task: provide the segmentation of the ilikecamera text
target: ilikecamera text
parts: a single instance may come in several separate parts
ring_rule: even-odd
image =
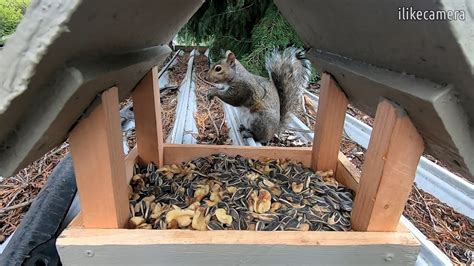
[[[404,21],[457,21],[457,20],[461,21],[465,20],[466,15],[464,10],[418,10],[411,7],[398,7],[398,19]]]

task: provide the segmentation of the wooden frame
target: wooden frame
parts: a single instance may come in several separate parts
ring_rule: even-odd
[[[163,166],[163,137],[161,119],[161,107],[159,85],[158,71],[157,67],[153,67],[151,71],[141,80],[135,89],[132,94],[135,117],[135,126],[138,151],[140,155],[141,163],[146,164],[153,162],[159,166]]]
[[[385,260],[400,265],[414,264],[420,245],[409,232],[399,224],[400,209],[405,203],[413,180],[416,167],[423,148],[423,141],[403,110],[388,100],[382,100],[377,111],[375,125],[362,175],[339,150],[345,111],[348,101],[345,95],[331,76],[324,72],[317,120],[320,125],[315,128],[315,145],[311,148],[253,147],[202,145],[163,144],[159,111],[159,90],[156,83],[156,67],[142,80],[133,93],[135,104],[148,104],[135,109],[137,122],[137,145],[125,158],[116,152],[114,159],[100,161],[112,165],[119,161],[116,173],[106,172],[99,183],[106,185],[111,183],[124,188],[131,179],[134,162],[155,162],[159,164],[175,164],[220,152],[254,158],[286,158],[298,161],[314,169],[333,170],[336,179],[356,192],[352,221],[354,229],[362,232],[274,232],[218,231],[201,232],[182,230],[151,230],[104,229],[100,228],[117,228],[123,223],[116,223],[111,226],[93,222],[96,214],[104,205],[118,211],[128,207],[128,203],[92,193],[94,181],[84,173],[87,166],[82,160],[98,150],[92,144],[82,150],[78,145],[99,135],[101,141],[117,138],[115,124],[97,131],[102,133],[85,132],[84,128],[94,131],[95,122],[85,119],[79,122],[71,134],[71,145],[82,202],[100,202],[99,206],[83,208],[81,214],[56,242],[64,264],[94,264],[107,263],[130,264],[151,263],[155,258],[166,264],[205,264],[232,261],[242,264],[311,264],[318,261],[328,264],[354,263],[379,265]],[[119,111],[102,104],[96,109],[103,113]],[[117,100],[108,96],[113,88],[102,95],[103,100]],[[411,148],[405,150],[397,148],[397,142]],[[389,190],[397,191],[397,197],[390,197]],[[138,127],[151,121],[151,126]],[[151,145],[152,146],[144,149],[139,145]],[[345,256],[336,256],[342,252]]]
[[[409,232],[381,233],[349,232],[276,232],[227,231],[141,230],[111,229],[67,229],[57,241],[60,256],[64,265],[141,265],[145,264],[162,265],[314,265],[380,265],[384,263],[389,263],[393,265],[408,265],[413,264],[417,257],[419,249],[418,243]]]
[[[119,112],[118,97],[118,89],[114,87],[106,91],[101,95],[99,105],[88,116],[81,119],[77,126],[71,131],[69,139],[82,210],[84,214],[82,221],[85,227],[94,228],[122,228],[128,220],[129,214],[127,185],[124,181],[126,177]]]
[[[423,140],[403,109],[387,100],[383,99],[379,104],[372,134],[370,139],[359,190],[355,199],[351,218],[353,229],[361,231],[392,231],[396,228],[411,190],[413,184],[418,163],[424,148]]]
[[[315,171],[319,170],[324,171],[331,170],[336,171],[340,143],[343,131],[345,115],[348,104],[348,100],[344,93],[339,87],[334,79],[328,74],[323,73],[321,81],[320,101],[318,105],[318,110],[316,120],[316,124],[313,144],[312,163],[312,167]]]

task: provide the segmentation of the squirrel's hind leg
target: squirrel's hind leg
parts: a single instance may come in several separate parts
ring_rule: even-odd
[[[240,124],[239,129],[239,131],[244,139],[249,138],[254,138],[254,135],[252,131],[244,126],[243,124]]]
[[[273,117],[258,115],[260,116],[255,116],[252,120],[250,124],[249,130],[252,134],[255,141],[258,141],[263,143],[267,142],[272,138],[274,133],[277,131],[278,127],[278,120],[274,119],[271,118]]]
[[[254,134],[249,129],[243,128],[243,130],[241,130],[239,129],[243,138],[245,139],[248,138],[254,138]]]

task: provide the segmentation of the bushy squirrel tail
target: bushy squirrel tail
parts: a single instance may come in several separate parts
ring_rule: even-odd
[[[289,112],[296,112],[302,105],[303,90],[308,86],[311,74],[311,62],[305,57],[305,53],[303,49],[299,49],[295,47],[288,47],[282,52],[275,50],[266,58],[266,68],[269,73],[270,78],[275,86],[278,92],[280,104],[280,124],[281,126],[285,124],[289,116]]]

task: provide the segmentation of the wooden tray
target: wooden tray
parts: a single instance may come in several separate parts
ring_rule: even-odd
[[[69,135],[81,205],[81,212],[56,242],[63,265],[119,264],[124,265],[159,264],[174,265],[221,265],[228,264],[251,265],[301,265],[305,264],[338,265],[342,264],[361,265],[380,265],[387,262],[396,265],[407,265],[415,263],[420,248],[418,242],[409,231],[398,223],[411,189],[417,165],[424,148],[423,141],[403,109],[387,99],[380,100],[362,174],[350,162],[339,150],[346,109],[349,101],[330,74],[323,73],[313,148],[260,147],[163,144],[161,121],[161,109],[156,66],[142,80],[132,93],[136,123],[137,146],[125,157],[122,148],[122,135],[120,124],[117,88],[108,89],[101,96],[101,103],[86,117],[80,120]],[[129,218],[129,209],[127,185],[133,175],[133,167],[136,162],[143,164],[154,162],[159,166],[178,163],[221,152],[230,155],[239,155],[252,158],[286,158],[301,162],[314,170],[335,170],[335,179],[356,192],[351,220],[354,232],[297,232],[154,230],[123,229]]]

